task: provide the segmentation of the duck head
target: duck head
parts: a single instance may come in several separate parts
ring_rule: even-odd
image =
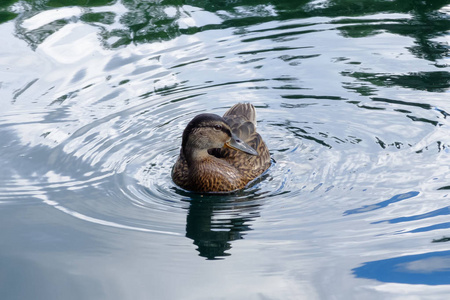
[[[258,153],[251,147],[232,133],[230,127],[224,118],[214,114],[200,114],[193,118],[188,124],[183,133],[182,144],[182,150],[188,162],[191,160],[207,154],[209,149],[226,147],[244,152],[250,155],[257,155]]]

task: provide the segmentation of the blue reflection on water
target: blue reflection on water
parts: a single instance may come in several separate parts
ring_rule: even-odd
[[[378,203],[369,205],[365,205],[359,208],[348,210],[344,212],[344,215],[348,215],[353,214],[362,213],[371,211],[386,207],[391,204],[394,203],[399,202],[406,199],[412,198],[420,194],[416,191],[411,191],[406,193],[396,195],[389,199]]]
[[[405,217],[401,217],[392,219],[373,222],[370,224],[377,224],[385,222],[392,223],[392,224],[405,222],[414,221],[430,218],[438,216],[449,215],[450,213],[450,205],[433,211],[422,214]],[[411,233],[426,232],[441,229],[445,229],[450,228],[450,222],[446,222],[444,223],[434,224],[430,226],[422,227],[406,232]]]
[[[445,229],[450,228],[450,222],[445,222],[447,223],[442,223],[429,226],[425,227],[418,228],[410,231],[411,233],[424,232],[441,229]]]
[[[364,263],[361,267],[356,268],[352,270],[354,275],[359,278],[374,279],[383,282],[403,283],[410,284],[441,285],[445,285],[450,284],[450,251],[444,251],[440,252],[433,252],[416,255],[411,255]]]
[[[450,206],[449,206],[442,208],[429,212],[422,214],[406,217],[401,217],[388,220],[374,222],[371,224],[383,223],[381,222],[396,223],[400,223],[412,221],[420,220],[443,215],[449,215],[450,213]]]

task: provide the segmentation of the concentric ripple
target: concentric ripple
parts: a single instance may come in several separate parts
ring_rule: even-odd
[[[43,188],[47,194],[41,197],[44,202],[57,208],[61,211],[83,220],[109,226],[153,232],[183,234],[185,210],[189,210],[193,201],[209,199],[209,203],[220,208],[217,214],[230,213],[230,218],[239,217],[250,207],[261,205],[266,197],[283,193],[286,179],[283,174],[282,161],[279,168],[275,162],[268,172],[249,185],[245,190],[228,195],[200,195],[182,190],[173,183],[170,176],[171,169],[179,153],[182,129],[189,120],[179,116],[194,115],[202,111],[187,111],[183,108],[183,100],[175,98],[168,103],[150,105],[145,103],[95,121],[79,129],[63,142],[52,150],[47,163],[51,165],[52,172],[46,175],[47,184]],[[82,195],[92,195],[87,199],[73,201],[77,194]],[[64,189],[64,196],[59,192]]]

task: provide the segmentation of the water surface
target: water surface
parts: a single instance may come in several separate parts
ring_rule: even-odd
[[[450,7],[448,1],[164,1],[141,1],[11,0],[0,3],[0,100],[0,146],[0,295],[5,299],[397,299],[413,297],[445,300],[450,291],[449,153],[450,73]],[[199,195],[181,190],[170,180],[170,172],[179,152],[182,131],[192,117],[203,112],[222,114],[236,102],[251,102],[257,107],[258,129],[269,147],[275,163],[264,176],[242,191],[223,196]]]

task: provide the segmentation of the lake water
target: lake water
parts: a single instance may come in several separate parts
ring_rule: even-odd
[[[383,0],[183,1],[130,0],[9,0],[0,2],[0,263],[0,299],[399,299],[447,299],[450,291],[450,1]],[[259,131],[268,145],[275,163],[263,177],[244,190],[228,195],[199,195],[181,190],[171,181],[170,173],[179,151],[182,131],[191,117],[203,112],[222,114],[236,102],[251,102],[256,106]]]

